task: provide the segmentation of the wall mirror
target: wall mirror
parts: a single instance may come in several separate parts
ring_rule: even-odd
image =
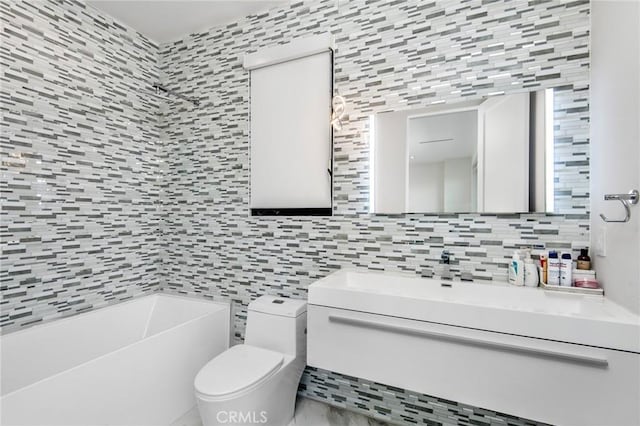
[[[435,105],[431,107],[381,113],[370,117],[371,167],[371,212],[383,214],[412,213],[516,213],[521,212],[570,213],[586,213],[588,206],[588,105],[585,95],[571,86],[487,97],[458,103]]]

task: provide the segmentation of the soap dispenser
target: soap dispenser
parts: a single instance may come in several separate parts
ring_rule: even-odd
[[[524,285],[530,287],[537,287],[539,283],[539,279],[538,268],[530,256],[525,259],[524,266]]]
[[[522,259],[522,254],[520,250],[515,250],[509,265],[509,272],[508,277],[510,285],[511,284],[520,286],[524,285],[524,263]]]

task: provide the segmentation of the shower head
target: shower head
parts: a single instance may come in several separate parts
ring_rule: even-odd
[[[169,101],[174,100],[166,95],[170,95],[191,103],[195,105],[195,106],[199,106],[199,100],[195,98],[191,98],[183,95],[177,92],[175,92],[163,86],[159,83],[155,83],[151,86],[153,87],[155,96],[161,99]]]

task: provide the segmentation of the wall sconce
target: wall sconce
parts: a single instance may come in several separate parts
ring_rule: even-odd
[[[338,131],[342,130],[342,119],[346,114],[345,110],[346,106],[345,98],[339,95],[335,95],[332,99],[332,109],[331,124],[334,130]]]

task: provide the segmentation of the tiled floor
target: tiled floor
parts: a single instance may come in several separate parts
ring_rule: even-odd
[[[298,398],[295,416],[289,426],[389,426],[389,424],[377,421],[368,417],[305,398]],[[202,426],[201,421],[196,408],[194,408],[170,426]]]

